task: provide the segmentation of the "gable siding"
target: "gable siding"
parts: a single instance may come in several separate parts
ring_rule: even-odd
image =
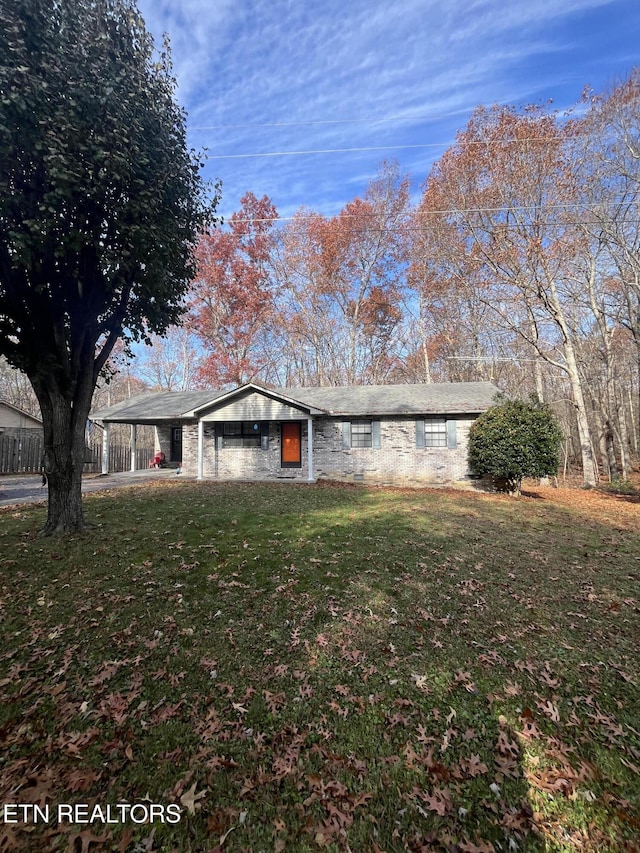
[[[0,428],[31,429],[38,429],[42,430],[43,426],[41,422],[26,413],[0,402]]]
[[[205,423],[216,422],[261,421],[301,420],[306,419],[306,413],[261,394],[254,392],[241,398],[233,400],[226,405],[203,416],[202,419]]]

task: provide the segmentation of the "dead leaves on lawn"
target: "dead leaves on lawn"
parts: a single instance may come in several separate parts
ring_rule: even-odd
[[[369,850],[525,851],[530,847],[604,849],[640,835],[637,806],[628,795],[640,773],[640,736],[634,716],[638,697],[637,657],[628,652],[639,608],[631,584],[602,568],[617,559],[613,541],[573,552],[554,564],[540,502],[512,524],[513,504],[498,500],[499,519],[517,538],[528,523],[532,542],[515,556],[487,535],[486,503],[439,493],[436,503],[393,492],[387,506],[373,492],[362,511],[296,514],[289,528],[249,491],[234,492],[233,519],[208,530],[204,517],[180,516],[180,536],[165,533],[166,513],[160,520],[164,551],[126,537],[116,545],[122,558],[105,580],[105,552],[91,571],[87,554],[66,579],[31,575],[43,562],[30,539],[21,540],[2,591],[2,619],[11,641],[0,652],[0,694],[6,714],[1,720],[0,801],[99,801],[109,797],[132,800],[151,786],[155,801],[180,804],[183,816],[175,847],[183,853],[230,850],[353,849],[354,837]],[[165,826],[42,828],[41,850],[171,850]],[[1,826],[0,849],[34,850],[35,831]],[[422,514],[435,512],[436,522],[419,527]],[[625,573],[637,572],[637,558],[627,558]],[[238,502],[244,493],[252,503],[244,515]],[[592,510],[600,498],[580,497]]]

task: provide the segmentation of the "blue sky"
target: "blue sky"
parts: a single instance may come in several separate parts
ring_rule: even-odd
[[[282,217],[291,216],[301,205],[330,216],[365,189],[383,159],[395,159],[410,176],[416,197],[431,165],[453,141],[475,106],[499,103],[521,106],[553,100],[553,107],[564,110],[578,103],[585,84],[600,92],[626,76],[633,65],[640,65],[640,2],[634,0],[381,0],[137,0],[144,19],[159,44],[163,31],[170,35],[179,99],[188,112],[189,142],[196,149],[207,149],[206,179],[222,179],[223,195],[219,212],[226,216],[238,208],[240,198],[247,191],[271,197]]]

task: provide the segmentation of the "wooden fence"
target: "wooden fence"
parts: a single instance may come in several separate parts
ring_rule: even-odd
[[[36,473],[41,471],[43,452],[43,439],[41,434],[29,435],[0,435],[0,474]],[[109,450],[109,471],[112,473],[130,470],[131,453],[128,445],[112,445]],[[86,447],[84,473],[100,473],[102,466],[102,443],[92,443]],[[154,455],[153,448],[143,447],[136,450],[136,468],[141,469],[147,468]]]
[[[20,473],[39,472],[41,468],[41,463],[43,452],[43,438],[41,433],[37,431],[24,431],[17,434],[0,434],[0,474],[11,473]]]
[[[109,473],[128,471],[131,467],[131,451],[129,445],[111,445],[109,449]],[[97,443],[87,446],[84,471],[89,473],[100,473],[102,466],[102,443]],[[136,452],[136,469],[147,469],[154,456],[154,449],[147,447],[137,447]]]

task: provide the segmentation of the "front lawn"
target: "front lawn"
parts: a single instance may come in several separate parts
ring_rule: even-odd
[[[634,497],[539,488],[520,499],[450,491],[387,490],[331,485],[168,483],[87,497],[91,534],[63,539],[42,539],[43,507],[0,511],[0,804],[10,804],[0,825],[0,850],[57,851],[355,851],[631,851],[640,837],[640,506]],[[16,804],[38,804],[40,811],[19,810]]]

